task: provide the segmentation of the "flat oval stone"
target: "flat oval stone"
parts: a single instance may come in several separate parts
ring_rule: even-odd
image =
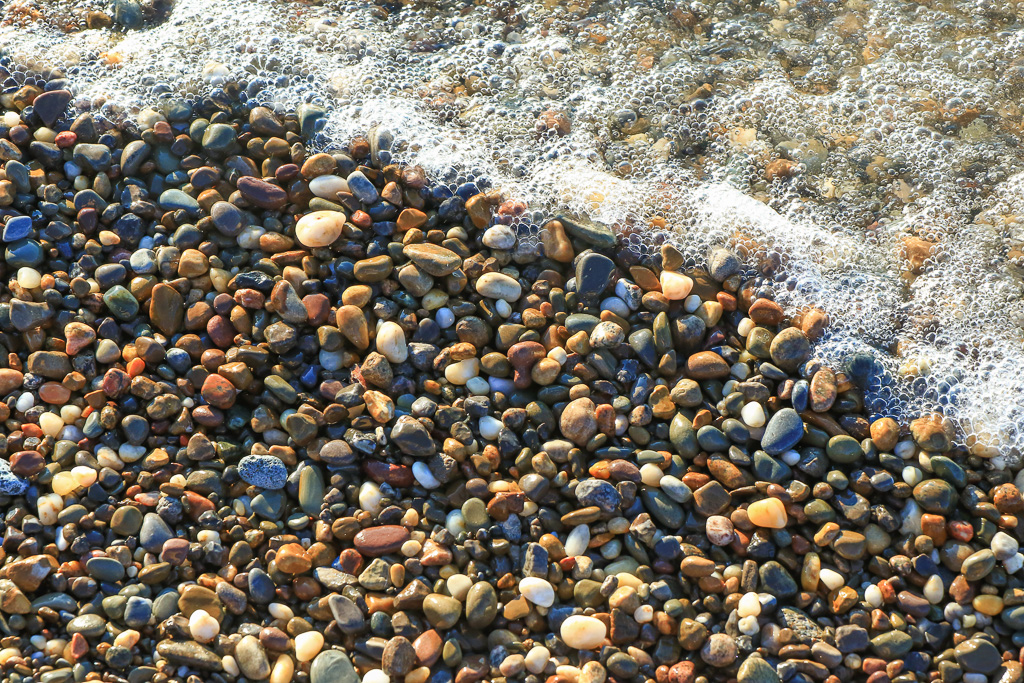
[[[466,600],[466,609],[467,621],[470,627],[480,629],[485,628],[491,624],[497,615],[498,603],[498,597],[496,591],[489,583],[481,581],[476,583],[470,588]]]
[[[245,199],[250,203],[261,208],[270,209],[282,208],[287,202],[288,197],[286,191],[280,187],[272,184],[261,179],[249,176],[242,176],[237,182],[236,187]]]
[[[510,302],[514,302],[520,298],[522,291],[520,284],[509,276],[502,273],[490,272],[480,276],[475,283],[476,291],[482,296],[494,299],[501,299]]]
[[[407,244],[403,249],[403,254],[423,271],[435,277],[443,277],[451,274],[462,265],[462,258],[454,252],[439,245],[427,243]]]
[[[374,557],[398,551],[401,547],[410,537],[410,531],[401,525],[383,525],[385,526],[369,527],[358,532],[353,540],[354,546],[364,555]]]
[[[722,378],[728,376],[730,372],[730,368],[728,364],[720,355],[712,351],[702,351],[692,355],[687,359],[686,366],[687,374],[694,379],[701,380]]]
[[[359,683],[360,679],[347,655],[337,650],[326,650],[317,655],[310,668],[310,683]]]
[[[773,415],[766,426],[761,442],[762,449],[771,456],[779,455],[793,447],[804,437],[804,424],[798,413],[790,408],[783,408]]]
[[[316,211],[303,215],[296,224],[295,231],[296,237],[301,244],[308,247],[315,248],[328,246],[337,240],[341,235],[346,219],[345,214],[334,211]]]

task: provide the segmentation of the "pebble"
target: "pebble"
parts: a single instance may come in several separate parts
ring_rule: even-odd
[[[287,480],[288,472],[286,467],[280,459],[273,456],[255,455],[247,455],[238,462],[238,474],[246,483],[263,489],[276,490],[283,488]]]
[[[563,621],[559,631],[561,639],[568,647],[581,650],[592,650],[598,648],[604,640],[607,634],[607,628],[601,621],[593,617],[573,615]]]
[[[345,217],[343,213],[332,211],[316,211],[304,215],[297,222],[295,226],[296,237],[302,245],[312,248],[326,247],[332,244],[341,236],[345,221]]]

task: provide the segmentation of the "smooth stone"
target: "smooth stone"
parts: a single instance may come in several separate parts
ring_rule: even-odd
[[[482,275],[478,278],[475,284],[476,291],[482,296],[494,299],[499,299],[511,302],[517,301],[523,292],[521,286],[516,280],[505,274],[496,272],[489,272]]]
[[[641,487],[640,496],[645,508],[651,516],[668,529],[673,530],[680,528],[685,520],[686,511],[666,492],[654,487]],[[680,485],[685,486],[681,481]]]
[[[578,615],[572,615],[563,621],[559,630],[561,638],[569,648],[583,650],[590,650],[597,649],[604,640],[607,634],[607,629],[604,623],[594,617]]]
[[[159,203],[161,207],[166,210],[183,210],[193,216],[198,216],[201,210],[200,206],[197,200],[180,190],[174,189],[167,189],[159,196]]]
[[[454,273],[462,264],[462,258],[454,252],[442,246],[429,243],[415,243],[407,245],[403,248],[403,254],[408,258],[422,271],[434,277],[443,277]]]
[[[780,455],[800,442],[804,434],[804,424],[798,413],[790,408],[783,408],[773,415],[766,426],[761,441],[762,449],[770,455],[775,456]]]
[[[605,255],[591,252],[582,256],[577,263],[575,271],[576,279],[576,289],[581,298],[585,301],[595,301],[609,285],[615,269],[615,263]]]
[[[957,662],[965,671],[986,674],[994,672],[1002,663],[1002,658],[999,649],[988,640],[980,637],[974,637],[960,643],[954,649],[954,655]]]
[[[598,248],[610,248],[616,245],[616,237],[612,227],[584,219],[574,220],[559,214],[557,219],[571,236]]]
[[[158,553],[163,547],[164,543],[174,537],[174,534],[165,521],[157,513],[145,513],[139,533],[140,543],[145,550],[154,553]]]
[[[740,667],[737,673],[737,683],[780,683],[780,677],[773,667],[764,658],[751,656],[746,659]]]
[[[496,617],[498,608],[498,596],[493,586],[489,582],[482,581],[474,584],[470,589],[466,599],[466,612],[468,625],[472,628],[482,629],[490,625]]]
[[[893,630],[881,634],[871,639],[870,643],[872,651],[878,656],[886,660],[890,661],[901,658],[909,652],[913,647],[913,640],[911,636],[903,631]]]
[[[324,502],[325,484],[322,474],[317,466],[311,465],[302,469],[300,474],[298,495],[300,506],[305,513],[312,517],[318,517]]]
[[[346,220],[345,214],[333,211],[317,211],[303,215],[297,222],[295,228],[296,237],[302,245],[312,248],[326,247],[332,244],[341,236]]]
[[[309,675],[310,683],[360,683],[360,678],[347,655],[337,650],[327,650],[319,653],[314,659],[310,668]]]
[[[778,562],[773,560],[767,562],[759,567],[758,572],[761,587],[763,591],[782,599],[789,598],[797,594],[799,589],[797,583],[784,567]]]

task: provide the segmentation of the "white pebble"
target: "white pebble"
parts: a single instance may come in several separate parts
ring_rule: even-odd
[[[781,459],[784,463],[792,467],[799,463],[802,457],[800,453],[794,450],[790,450],[782,453]]]
[[[305,215],[295,224],[295,236],[302,245],[313,248],[328,246],[340,237],[345,223],[345,214],[337,211],[316,211]]]
[[[378,486],[373,481],[365,481],[361,486],[358,493],[358,500],[360,508],[374,515],[378,514],[381,510],[381,503],[383,496]]]
[[[589,545],[591,535],[589,527],[584,523],[573,528],[569,533],[564,544],[564,549],[568,557],[575,557],[584,555]]]
[[[516,236],[512,229],[507,226],[501,225],[496,225],[487,229],[482,238],[482,243],[490,249],[505,250],[512,249],[516,241]]]
[[[1002,531],[998,531],[993,537],[990,543],[991,549],[995,555],[997,560],[1005,561],[1016,555],[1019,549],[1019,545],[1018,541],[1008,534]]]
[[[741,417],[743,422],[748,426],[757,428],[765,425],[766,421],[763,407],[758,402],[750,402],[743,406],[741,410]]]
[[[912,465],[904,467],[901,474],[904,482],[911,486],[915,486],[923,480],[923,472],[918,468]]]
[[[685,298],[683,305],[684,311],[688,313],[694,313],[700,306],[702,302],[700,297],[695,294],[691,294]]]
[[[290,607],[282,603],[274,602],[276,603],[270,603],[268,607],[268,611],[273,618],[278,619],[287,620],[294,617],[294,612]]]
[[[16,411],[21,412],[25,412],[32,408],[35,404],[34,396],[29,392],[25,392],[20,395],[15,404]]]
[[[502,299],[498,299],[495,304],[495,308],[497,312],[500,316],[504,318],[508,318],[512,313],[512,307],[506,300]]]
[[[55,437],[62,431],[65,426],[64,420],[55,413],[48,412],[40,414],[38,425],[45,435]]]
[[[1009,574],[1014,574],[1024,568],[1024,554],[1018,552],[1012,557],[1003,562],[1004,570]]]
[[[425,488],[430,489],[434,489],[440,487],[440,482],[434,477],[425,463],[418,461],[413,463],[412,468],[412,472],[414,477],[419,484]]]
[[[502,299],[508,301],[514,301],[519,299],[522,293],[521,285],[513,278],[503,273],[495,272],[488,272],[480,276],[475,283],[475,289],[482,296],[494,299]]]
[[[468,595],[468,593],[473,584],[473,580],[463,574],[455,574],[447,579],[446,586],[450,595],[457,600],[464,601]]]
[[[51,493],[40,496],[37,501],[38,518],[43,525],[53,525],[57,523],[58,515],[63,508],[64,502],[61,496],[55,493]]]
[[[663,271],[660,276],[660,281],[663,295],[670,300],[685,300],[691,291],[693,286],[693,282],[690,278],[683,274],[669,271]]]
[[[240,670],[236,661],[233,656],[229,655],[222,656],[221,662],[222,668],[229,674],[236,677],[240,675]]]
[[[932,604],[938,604],[942,601],[944,593],[944,588],[942,580],[938,575],[932,575],[926,582],[923,588],[922,592],[925,598]]]
[[[899,457],[906,460],[911,458],[915,455],[916,447],[912,440],[905,440],[897,443],[897,444],[894,448],[894,453]]]
[[[634,620],[640,623],[648,623],[653,621],[654,610],[651,605],[642,605],[636,609],[633,615]]]
[[[31,290],[39,287],[41,283],[41,274],[35,269],[28,267],[21,267],[17,273],[17,282],[23,288]]]
[[[826,567],[821,567],[819,579],[831,590],[837,590],[845,585],[845,579],[841,574],[834,570]]]
[[[880,607],[883,603],[883,596],[879,587],[875,584],[870,584],[865,590],[865,599],[868,603],[870,605],[875,608]]]
[[[525,657],[526,668],[532,673],[538,675],[543,672],[550,658],[550,652],[545,646],[534,646]]]
[[[71,473],[79,486],[85,488],[90,486],[96,482],[98,476],[97,471],[87,466],[76,466],[72,468]]]
[[[564,620],[560,629],[560,636],[568,647],[581,650],[593,650],[599,648],[607,634],[607,628],[603,622],[594,617],[579,615],[573,615]]]
[[[654,463],[647,463],[640,467],[640,474],[643,484],[656,487],[660,485],[661,480],[664,475],[663,470]]]
[[[490,393],[490,386],[487,380],[478,376],[469,379],[465,385],[469,393],[473,395],[486,395]]]
[[[476,357],[464,360],[453,363],[445,368],[445,377],[450,383],[458,385],[465,385],[469,379],[476,377],[479,373],[479,361]]]
[[[460,510],[453,510],[448,513],[445,522],[445,527],[452,535],[456,536],[467,531],[467,527],[465,519]]]
[[[330,175],[323,175],[310,180],[308,184],[309,189],[315,196],[333,201],[338,201],[337,192],[348,192],[349,188],[346,180],[338,176]]]
[[[382,669],[372,669],[365,673],[362,678],[362,683],[390,683],[390,677]]]
[[[549,607],[554,603],[555,595],[554,589],[548,581],[544,579],[536,577],[524,577],[519,583],[519,590],[521,595],[531,602],[542,607]]]
[[[219,622],[207,612],[201,609],[197,609],[189,618],[189,629],[193,639],[201,643],[207,643],[213,641],[219,633],[220,629]]]
[[[760,615],[761,611],[761,605],[759,597],[756,592],[747,592],[740,599],[737,606],[737,613],[739,617],[756,616]]]
[[[376,345],[377,351],[386,357],[392,363],[401,363],[406,361],[408,357],[408,349],[405,337],[405,333],[401,326],[392,321],[385,321],[380,325],[376,335]]]
[[[737,332],[740,336],[745,338],[756,325],[752,319],[748,318],[743,318],[737,326]]]
[[[490,416],[482,416],[479,421],[479,429],[481,437],[487,440],[493,440],[497,439],[503,424],[500,420]]]
[[[752,636],[758,634],[759,628],[757,617],[753,616],[748,616],[741,619],[736,623],[741,633],[748,636]]]

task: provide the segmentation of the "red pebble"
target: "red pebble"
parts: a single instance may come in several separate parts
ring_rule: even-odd
[[[360,210],[356,210],[350,218],[351,222],[358,227],[365,229],[369,228],[372,224],[372,218],[366,213]]]
[[[949,534],[953,539],[963,542],[969,542],[973,537],[974,530],[970,523],[962,521],[950,521],[947,526]]]
[[[57,147],[63,149],[71,147],[75,145],[77,140],[77,136],[76,133],[69,131],[65,131],[58,133],[55,139],[55,143]]]

